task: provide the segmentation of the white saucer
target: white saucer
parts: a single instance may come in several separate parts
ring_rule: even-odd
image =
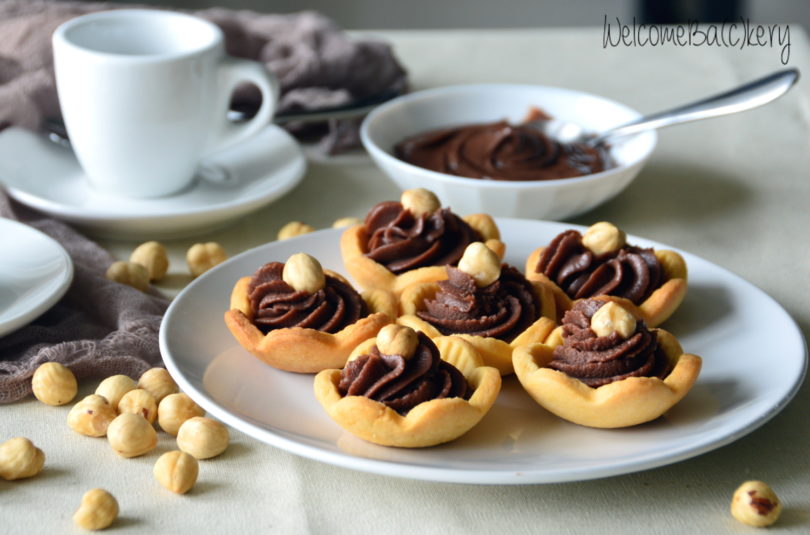
[[[7,334],[29,323],[51,307],[64,295],[73,278],[73,265],[66,251],[52,238],[29,226],[4,218],[0,218],[0,248],[3,252],[3,259],[0,263],[0,336]]]
[[[42,135],[18,128],[9,128],[0,133],[0,181],[14,199],[33,208],[76,225],[97,236],[116,238],[145,239],[176,238],[210,231],[280,198],[300,182],[305,171],[306,162],[299,144],[281,128],[271,125],[249,140],[220,152],[207,163],[226,170],[231,180],[219,184],[198,178],[188,189],[174,195],[153,199],[133,199],[119,197],[99,192],[90,187],[72,151],[54,143]]]

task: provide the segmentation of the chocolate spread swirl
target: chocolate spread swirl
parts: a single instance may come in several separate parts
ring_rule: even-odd
[[[399,202],[389,201],[380,203],[373,207],[366,217],[364,225],[368,239],[366,256],[377,262],[386,266],[391,272],[398,274],[420,267],[431,266],[454,265],[458,263],[467,245],[475,241],[482,241],[481,236],[464,221],[447,208],[438,210],[430,214],[415,216]]]
[[[272,262],[264,265],[252,276],[248,289],[248,296],[253,314],[252,322],[265,333],[275,329],[297,327],[314,329],[329,333],[336,333],[359,319],[368,315],[367,306],[358,293],[347,284],[336,278],[329,275],[325,276],[326,283],[324,288],[313,293],[296,290],[282,280],[284,264],[279,262]]]
[[[429,131],[406,139],[397,144],[394,149],[396,157],[411,164],[431,170],[463,177],[498,180],[543,180],[576,177],[604,171],[608,166],[609,158],[605,145],[593,147],[580,143],[561,143],[545,135],[537,129],[528,125],[511,125],[506,120],[493,123],[475,124]]]
[[[638,321],[635,331],[625,340],[616,331],[607,336],[599,337],[590,328],[590,320],[593,315],[606,302],[590,299],[577,302],[572,309],[565,313],[562,323],[564,343],[554,348],[553,359],[547,367],[566,373],[592,387],[597,387],[630,377],[653,377],[664,378],[670,371],[667,357],[657,342],[656,334],[648,330],[643,321]]]
[[[509,343],[538,319],[541,313],[541,305],[532,286],[516,268],[503,264],[500,278],[486,287],[478,288],[473,277],[456,268],[448,268],[448,280],[438,282],[439,289],[433,299],[426,299],[424,311],[417,311],[417,315],[434,326],[443,334],[466,334],[498,338]]]
[[[572,299],[586,298],[601,295],[608,295],[626,298],[639,305],[665,282],[665,273],[652,248],[641,248],[633,246],[626,246],[617,251],[597,256],[582,244],[582,236],[577,230],[567,230],[554,238],[544,250],[539,259],[535,271],[544,274],[553,281]]]
[[[375,347],[367,354],[350,361],[342,371],[338,387],[340,395],[364,396],[382,403],[403,414],[422,402],[437,399],[457,397],[467,399],[471,391],[464,376],[457,368],[441,359],[436,345],[423,333],[418,333],[419,342],[414,355],[407,359],[400,355],[384,355]]]

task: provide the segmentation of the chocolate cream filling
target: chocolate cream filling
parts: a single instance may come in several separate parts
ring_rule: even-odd
[[[383,265],[396,275],[419,267],[451,265],[457,264],[467,246],[474,241],[482,241],[482,237],[464,221],[448,209],[442,209],[416,217],[399,202],[389,201],[380,203],[373,207],[366,217],[364,225],[367,238],[366,256]]]
[[[635,332],[625,339],[615,332],[607,336],[599,337],[590,328],[591,317],[606,302],[590,299],[577,302],[572,309],[565,313],[562,324],[563,332],[563,344],[553,348],[553,358],[548,367],[562,372],[592,387],[597,387],[630,377],[653,377],[664,378],[670,372],[668,360],[662,348],[658,345],[656,334],[648,330],[643,321],[638,321]]]
[[[414,355],[407,359],[401,355],[384,355],[375,347],[367,354],[350,361],[342,371],[338,387],[339,392],[344,396],[363,396],[380,402],[403,414],[422,402],[437,399],[459,397],[467,399],[472,392],[463,374],[455,367],[441,359],[436,345],[423,333],[418,333],[419,342]]]
[[[535,271],[543,274],[553,281],[572,299],[577,299],[605,295],[627,298],[636,304],[640,304],[665,282],[665,273],[652,248],[645,249],[633,246],[626,246],[615,252],[596,255],[582,244],[582,236],[577,230],[568,230],[555,237],[543,251],[538,261]]]
[[[322,289],[312,293],[295,290],[282,279],[284,264],[279,262],[271,262],[261,267],[251,278],[248,289],[248,296],[253,313],[252,322],[265,333],[275,329],[297,327],[314,329],[329,333],[336,333],[369,313],[366,305],[359,294],[347,284],[336,278],[329,275],[325,276],[326,284]]]
[[[541,313],[541,306],[533,287],[516,268],[503,264],[499,280],[483,288],[478,288],[473,277],[456,268],[448,268],[448,280],[437,282],[439,288],[434,298],[425,300],[423,311],[417,311],[418,316],[434,326],[443,334],[466,334],[497,338],[505,341],[510,342],[539,318]]]

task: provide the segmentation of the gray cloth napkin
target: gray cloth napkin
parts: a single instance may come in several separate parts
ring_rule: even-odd
[[[277,110],[278,114],[342,107],[384,94],[397,94],[405,91],[407,84],[406,72],[398,62],[388,44],[368,39],[351,39],[329,19],[317,13],[309,12],[287,15],[274,15],[214,8],[193,13],[216,23],[224,31],[228,53],[234,56],[261,61],[279,78],[282,92]],[[126,7],[120,4],[26,0],[0,0],[0,129],[13,125],[36,130],[42,128],[46,121],[60,118],[52,66],[51,35],[59,24],[78,15],[106,9]],[[357,140],[339,131],[340,123],[334,120],[325,130],[323,145],[330,153],[340,149],[342,143]],[[255,89],[246,87],[236,93],[234,102],[239,108],[250,110],[258,107],[260,95]],[[294,134],[298,125],[291,125]]]
[[[74,279],[65,296],[52,308],[29,325],[0,338],[0,403],[8,403],[22,398],[31,393],[31,378],[38,365],[48,361],[60,362],[70,368],[78,378],[124,374],[136,379],[146,370],[162,363],[158,345],[158,334],[161,320],[168,303],[165,299],[107,280],[104,275],[113,258],[102,248],[65,224],[27,209],[13,202],[0,189],[0,216],[26,223],[55,239],[67,250],[74,264]]]

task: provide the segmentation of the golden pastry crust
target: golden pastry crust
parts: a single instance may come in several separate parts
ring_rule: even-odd
[[[655,256],[661,264],[666,277],[666,282],[652,293],[645,301],[638,305],[625,298],[609,296],[610,300],[613,300],[644,320],[648,327],[656,327],[668,319],[681,304],[686,294],[687,288],[687,268],[683,257],[675,251],[667,250],[654,250]],[[557,317],[562,317],[565,311],[570,310],[574,302],[556,283],[543,274],[535,271],[536,266],[545,247],[541,247],[534,250],[526,260],[525,271],[527,280],[540,282],[546,285],[552,290],[557,308]]]
[[[367,252],[366,246],[368,239],[364,231],[364,225],[360,224],[347,228],[342,235],[340,245],[345,268],[361,288],[366,289],[376,288],[386,290],[398,296],[409,286],[415,284],[443,280],[447,278],[445,266],[431,266],[414,269],[398,275],[391,272],[383,265],[365,256]],[[500,241],[500,234],[494,221],[488,214],[473,214],[461,218],[482,236],[485,244],[502,259],[505,253],[505,244]]]
[[[434,340],[443,359],[456,366],[464,375],[473,390],[469,400],[458,398],[435,399],[421,403],[403,415],[377,401],[361,396],[342,396],[338,389],[341,371],[337,369],[324,370],[315,376],[314,387],[315,396],[331,418],[347,431],[363,439],[380,445],[411,448],[428,447],[451,441],[461,436],[477,424],[489,410],[500,392],[501,382],[500,374],[494,368],[483,366],[481,358],[470,344],[456,337],[444,337]],[[371,339],[358,346],[352,353],[350,360],[368,352],[376,343],[376,339]]]
[[[518,346],[543,342],[555,328],[555,306],[554,297],[550,289],[543,283],[531,282],[541,304],[541,317],[514,339],[511,343],[495,338],[464,334],[452,335],[468,341],[482,356],[484,364],[494,367],[503,375],[508,375],[514,372],[512,354]],[[431,282],[409,286],[402,294],[400,301],[401,315],[396,322],[422,332],[432,339],[442,336],[441,332],[432,325],[417,316],[416,312],[424,309],[424,300],[433,299],[438,289],[438,284]]]
[[[272,330],[265,335],[251,321],[253,314],[248,296],[248,287],[252,277],[243,277],[236,284],[231,294],[230,309],[225,314],[225,322],[232,334],[245,349],[265,363],[282,370],[301,373],[315,373],[325,369],[344,366],[351,352],[360,342],[376,335],[381,328],[393,322],[396,317],[397,305],[395,297],[388,292],[377,290],[360,293],[372,313],[334,334],[307,328],[288,328]],[[333,272],[325,270],[328,275],[336,276]]]
[[[562,342],[561,327],[552,332],[546,342],[518,348],[514,353],[513,358],[516,375],[525,389],[537,403],[563,419],[585,426],[600,428],[615,428],[631,426],[654,420],[671,408],[687,394],[696,380],[703,361],[696,355],[684,353],[675,336],[661,329],[652,329],[672,366],[672,370],[663,380],[656,377],[631,377],[594,388],[562,372],[545,367],[552,359],[553,348]]]

